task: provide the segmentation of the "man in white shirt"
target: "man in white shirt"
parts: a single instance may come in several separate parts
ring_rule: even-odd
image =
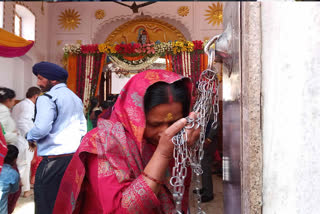
[[[12,116],[16,123],[16,125],[20,135],[18,144],[19,150],[19,155],[17,160],[17,164],[21,179],[23,196],[27,197],[31,194],[30,189],[30,174],[31,162],[33,158],[34,152],[28,149],[29,148],[28,141],[24,137],[29,130],[34,126],[33,122],[35,113],[35,104],[36,100],[40,94],[40,89],[36,87],[32,87],[28,89],[26,94],[26,98],[14,106],[12,112]]]

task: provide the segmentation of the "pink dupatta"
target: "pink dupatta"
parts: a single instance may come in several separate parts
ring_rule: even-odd
[[[98,123],[98,127],[89,132],[83,139],[79,148],[70,163],[66,171],[60,186],[53,213],[59,214],[66,213],[171,213],[174,209],[174,204],[172,199],[172,195],[169,190],[170,185],[163,185],[159,193],[156,196],[145,181],[141,173],[151,157],[155,149],[152,145],[146,143],[143,137],[145,126],[145,117],[143,109],[143,97],[148,87],[154,83],[160,81],[171,83],[182,78],[180,75],[170,72],[162,70],[150,70],[138,74],[131,78],[122,90],[114,107],[110,120],[99,119]],[[190,173],[187,179],[183,206],[185,212],[188,205],[188,192],[190,181]],[[189,90],[189,94],[191,94],[191,82],[187,82]]]

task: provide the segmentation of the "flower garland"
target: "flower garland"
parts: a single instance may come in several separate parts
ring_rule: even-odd
[[[204,47],[208,41],[207,40],[204,42],[203,42],[199,40],[194,40],[196,41],[193,41],[194,46],[194,50],[203,50]]]
[[[86,58],[87,64],[86,62],[86,67],[85,76],[86,74],[85,83],[85,87],[83,96],[84,110],[86,112],[87,112],[89,105],[90,96],[90,92],[92,84],[91,85],[92,80],[93,60],[93,56],[91,55],[87,55]]]
[[[168,63],[168,68],[182,74],[189,76],[191,75],[190,66],[190,53],[194,53],[196,52],[203,53],[203,48],[205,43],[201,41],[196,40],[192,41],[159,42],[144,44],[137,43],[119,44],[113,44],[107,43],[86,45],[82,45],[78,44],[72,45],[66,44],[63,48],[65,58],[67,58],[69,54],[73,54],[77,55],[84,54],[93,54],[106,53],[112,61],[121,67],[121,68],[131,70],[137,70],[142,69],[150,65],[159,57],[163,57],[167,55]],[[185,53],[189,53],[189,55],[185,55]],[[173,60],[175,64],[172,64]]]
[[[154,43],[144,44],[137,43],[121,44],[113,44],[107,43],[86,45],[74,44],[66,44],[63,48],[64,54],[88,54],[101,53],[105,53],[113,55],[124,55],[137,56],[143,54],[152,55],[156,54],[160,56],[164,56],[168,52],[175,54],[173,55],[183,52],[187,52],[202,51],[207,41],[204,42],[197,40],[193,41],[189,41],[161,42],[158,41]]]
[[[182,52],[193,52],[194,48],[194,43],[189,41],[176,41],[175,43],[174,41],[172,48],[173,54],[176,54]]]
[[[101,53],[105,53],[110,54],[110,53],[112,54],[116,53],[115,45],[114,45],[107,43],[101,43],[103,44],[99,44],[98,47],[98,48]]]
[[[190,53],[188,52],[182,52],[182,64],[183,72],[183,76],[190,77],[191,77],[191,62]]]
[[[92,44],[90,45],[81,45],[81,50],[82,54],[90,54],[99,53],[98,44]]]
[[[188,60],[188,68],[187,66],[188,72],[188,76],[191,77],[191,54],[189,53],[187,54]]]
[[[81,48],[80,44],[70,44],[72,45],[67,44],[63,47],[64,55],[73,54],[77,55],[83,53],[81,52]]]
[[[112,44],[108,43],[84,45],[76,44],[66,44],[63,48],[65,60],[68,60],[68,56],[72,54],[77,56],[77,85],[76,92],[78,96],[82,98],[84,105],[86,111],[89,104],[89,100],[95,90],[98,79],[99,71],[103,65],[102,56],[103,54],[112,62],[121,69],[116,73],[121,74],[126,74],[131,71],[139,71],[147,68],[153,64],[160,56],[166,59],[166,66],[167,70],[180,74],[187,77],[190,77],[193,83],[195,84],[202,70],[206,68],[207,64],[207,58],[203,49],[207,42],[196,40],[194,41],[189,41],[159,42],[144,44],[137,43],[121,44]]]
[[[86,58],[86,56],[81,54],[77,56],[77,90],[77,95],[81,98],[83,98],[84,89],[86,77],[85,74],[85,68],[87,63]]]
[[[161,56],[165,55],[168,52],[172,52],[173,48],[172,50],[172,42],[166,42],[168,43],[162,42],[164,43],[158,42],[156,42],[155,45],[155,50],[156,54],[160,55]]]
[[[148,67],[154,63],[159,57],[158,55],[154,55],[154,56],[146,58],[145,59],[144,57],[145,61],[141,59],[141,60],[136,61],[132,61],[132,64],[126,63],[128,61],[123,61],[118,58],[115,56],[109,56],[109,59],[118,66],[123,69],[127,71],[131,71],[135,70],[135,71],[144,69]]]

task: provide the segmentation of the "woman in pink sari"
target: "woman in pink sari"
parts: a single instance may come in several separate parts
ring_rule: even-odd
[[[131,78],[121,92],[109,120],[99,119],[97,127],[88,133],[83,139],[79,148],[75,154],[66,171],[60,186],[53,213],[59,214],[66,213],[83,213],[87,214],[112,213],[172,213],[175,208],[168,181],[171,175],[171,168],[174,164],[173,153],[173,144],[170,139],[186,125],[186,115],[194,119],[196,115],[189,112],[192,86],[190,80],[174,73],[162,70],[150,70],[138,74]],[[188,204],[188,192],[190,181],[190,172],[185,181],[185,192],[182,204],[183,211],[187,214]],[[200,129],[189,129],[188,133],[190,144],[194,143],[199,136]]]

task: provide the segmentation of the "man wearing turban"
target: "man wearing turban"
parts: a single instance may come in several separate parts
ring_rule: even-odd
[[[37,170],[36,175],[34,188],[35,198],[35,214],[41,214],[45,213],[48,214],[52,213],[56,197],[61,180],[74,152],[76,151],[80,143],[81,138],[86,134],[86,120],[83,111],[83,104],[79,97],[72,92],[65,84],[68,77],[67,71],[58,65],[48,62],[41,62],[33,65],[33,72],[37,77],[37,84],[44,94],[38,97],[36,104],[36,112],[34,126],[26,135],[30,148],[38,147],[38,155],[43,158]]]

